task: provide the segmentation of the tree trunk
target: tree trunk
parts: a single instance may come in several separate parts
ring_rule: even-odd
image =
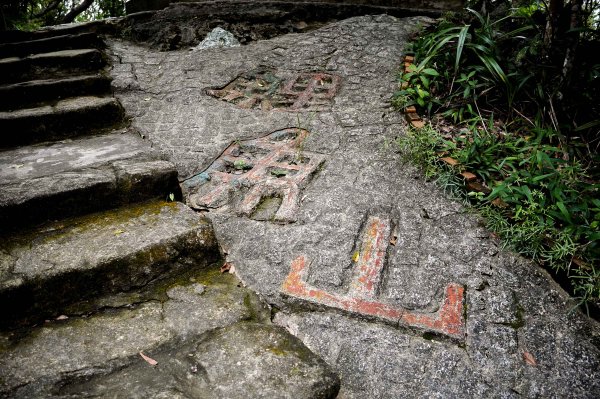
[[[93,4],[94,0],[83,0],[80,4],[70,10],[65,16],[62,21],[62,23],[68,23],[73,22],[74,19],[80,14],[86,10]]]
[[[549,49],[550,50],[553,44],[556,35],[558,30],[559,15],[560,16],[563,5],[563,0],[550,0],[547,16],[546,27],[544,37],[544,46],[546,54],[550,53]]]

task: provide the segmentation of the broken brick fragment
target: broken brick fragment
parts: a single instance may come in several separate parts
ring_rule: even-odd
[[[459,164],[459,161],[451,157],[444,157],[440,159],[440,160],[453,167]]]
[[[463,171],[460,175],[468,182],[473,181],[477,179],[477,177],[476,175],[472,173],[467,171]]]
[[[491,193],[491,189],[490,189],[481,183],[477,181],[469,181],[471,182],[467,182],[466,186],[469,191],[481,192],[482,193],[486,194],[486,195]]]

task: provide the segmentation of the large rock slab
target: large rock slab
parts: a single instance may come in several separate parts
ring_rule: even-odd
[[[255,197],[247,184],[238,184],[232,194],[207,213],[214,223],[217,237],[242,280],[282,310],[275,320],[300,338],[340,374],[343,397],[515,397],[558,396],[587,398],[597,396],[600,327],[572,308],[576,305],[542,270],[523,259],[504,252],[476,218],[466,212],[460,204],[447,199],[433,183],[424,181],[419,172],[400,162],[400,156],[390,143],[407,128],[403,117],[390,104],[403,51],[417,23],[428,22],[424,19],[371,16],[344,20],[307,33],[287,35],[230,49],[161,53],[118,41],[111,45],[122,61],[113,71],[119,99],[134,117],[133,124],[176,164],[181,177],[208,178],[205,187],[214,187],[210,174],[223,159],[235,163],[233,149],[290,127],[308,132],[297,153],[316,154],[325,161],[298,193],[294,217],[283,222],[272,217],[256,217],[256,212],[241,212],[238,205]],[[236,103],[232,91],[213,99],[205,89],[224,88],[262,66],[285,74],[324,73],[339,76],[339,88],[326,107],[307,112],[256,107],[245,108]],[[282,203],[264,206],[276,214]],[[281,182],[281,191],[293,188]],[[196,200],[194,192],[187,199]]]
[[[184,281],[169,281],[137,294],[137,302],[131,302],[118,296],[104,298],[102,311],[64,317],[27,332],[25,336],[4,333],[0,342],[0,395],[17,398],[62,397],[67,391],[77,397],[88,397],[89,388],[76,384],[96,376],[109,374],[127,366],[140,372],[140,383],[126,378],[127,372],[117,372],[114,378],[109,378],[110,387],[100,382],[94,389],[102,396],[119,397],[160,397],[155,395],[143,396],[154,387],[158,391],[168,391],[176,383],[186,387],[186,377],[195,378],[202,382],[203,374],[200,367],[197,374],[188,367],[196,363],[188,354],[205,333],[243,320],[261,322],[269,321],[270,312],[253,292],[241,287],[234,276],[213,269],[194,271],[185,275]],[[163,365],[167,367],[167,372],[175,371],[184,380],[171,381],[170,385],[160,386],[160,375]],[[156,370],[144,361],[139,352],[157,359],[160,365]],[[220,367],[201,352],[197,352],[198,361],[206,361],[206,367]],[[309,355],[308,364],[318,370],[324,363],[313,356]],[[287,348],[293,354],[299,343],[294,341]],[[278,334],[288,337],[281,329],[270,327]],[[247,341],[237,348],[253,347]],[[119,391],[128,385],[134,390]],[[289,341],[281,341],[280,345],[284,345]],[[238,379],[231,379],[232,385]]]
[[[152,358],[159,363],[154,367],[139,361],[130,367],[110,375],[97,378],[85,383],[66,387],[61,393],[73,393],[81,397],[94,397],[109,395],[114,398],[137,398],[158,397],[243,399],[266,398],[313,399],[335,398],[339,389],[339,380],[322,359],[315,355],[299,340],[281,327],[248,322],[242,322],[206,333],[198,342],[152,353]]]
[[[152,202],[46,225],[41,229],[2,238],[0,246],[0,326],[13,328],[15,322],[22,319],[38,320],[59,314],[66,305],[106,294],[127,291],[142,287],[159,277],[184,271],[192,264],[196,267],[205,267],[216,261],[220,257],[211,224],[181,203]]]

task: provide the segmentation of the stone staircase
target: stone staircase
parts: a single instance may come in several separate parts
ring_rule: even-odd
[[[111,397],[135,397],[123,376],[110,375],[130,366],[156,383],[152,392],[145,386],[146,397],[216,397],[209,379],[183,388],[173,381],[195,378],[198,366],[210,373],[200,360],[186,368],[167,366],[175,355],[169,355],[162,368],[140,354],[144,352],[156,357],[182,345],[193,354],[195,342],[203,341],[207,332],[247,320],[241,330],[264,334],[263,328],[292,340],[283,330],[270,325],[270,311],[254,293],[242,287],[232,275],[219,273],[220,251],[209,221],[178,201],[180,194],[175,165],[161,158],[141,136],[128,127],[122,107],[112,95],[107,61],[97,23],[30,33],[11,32],[0,38],[0,397],[99,397],[110,380],[120,382],[104,393]],[[337,392],[339,381],[319,358],[315,358],[325,385]],[[275,345],[263,337],[264,345]]]

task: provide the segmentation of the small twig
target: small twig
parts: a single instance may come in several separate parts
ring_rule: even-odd
[[[558,125],[558,121],[556,115],[553,105],[552,99],[550,95],[549,97],[549,103],[551,110],[549,114],[550,114],[551,121],[555,130],[559,133]]]
[[[483,118],[478,106],[476,100],[474,100],[474,103],[481,121],[481,123],[486,133],[489,135],[490,133],[487,128],[485,121]]]
[[[528,122],[534,127],[535,127],[535,125],[533,121],[532,121],[520,112],[518,109],[514,108],[514,111],[520,116]]]

